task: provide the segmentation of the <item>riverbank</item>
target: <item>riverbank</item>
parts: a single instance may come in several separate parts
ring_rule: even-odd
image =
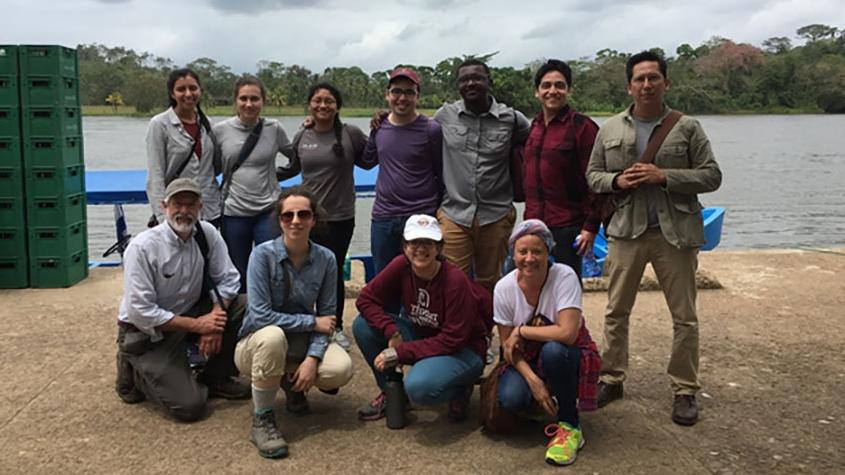
[[[356,347],[352,352],[356,376],[337,396],[309,393],[313,414],[302,418],[285,415],[283,396],[278,397],[279,422],[291,446],[291,457],[280,461],[261,460],[248,440],[251,403],[214,400],[210,418],[189,426],[165,420],[151,405],[124,406],[113,393],[115,317],[123,283],[120,269],[93,269],[90,278],[67,290],[0,290],[0,366],[7,381],[0,388],[0,470],[5,473],[163,473],[167,472],[254,473],[269,470],[296,473],[534,473],[548,469],[543,462],[542,425],[529,425],[522,434],[508,438],[490,437],[477,428],[478,395],[474,393],[471,420],[458,424],[448,423],[444,408],[414,409],[412,425],[400,432],[389,431],[381,422],[361,423],[353,412],[375,394],[374,383]],[[724,289],[700,291],[698,300],[701,328],[702,421],[690,428],[676,426],[669,418],[671,396],[665,371],[671,339],[671,324],[661,292],[641,292],[631,319],[631,371],[624,400],[581,418],[587,442],[572,470],[585,473],[838,473],[845,462],[840,446],[845,437],[845,412],[840,399],[845,390],[845,318],[845,256],[818,252],[788,251],[717,252],[701,253],[701,267],[718,278]],[[600,343],[606,294],[595,292],[584,294],[585,318],[594,337]],[[354,301],[346,300],[347,331],[354,311]]]

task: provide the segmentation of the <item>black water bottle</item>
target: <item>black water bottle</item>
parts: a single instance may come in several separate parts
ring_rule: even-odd
[[[385,386],[386,408],[386,426],[391,429],[403,429],[406,425],[406,410],[405,406],[407,401],[402,380],[402,373],[396,370],[386,371],[386,376],[387,380]]]

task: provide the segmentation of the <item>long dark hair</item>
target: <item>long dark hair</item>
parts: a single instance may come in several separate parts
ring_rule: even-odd
[[[337,108],[337,112],[334,118],[333,127],[334,133],[336,138],[336,142],[333,147],[334,154],[338,157],[343,157],[344,153],[344,148],[342,144],[342,139],[343,125],[340,119],[339,115],[343,102],[342,96],[339,90],[333,85],[327,82],[321,82],[311,86],[308,91],[307,98],[307,102],[309,103],[315,94],[322,89],[327,91],[332,95],[336,102]]]
[[[192,70],[188,68],[181,68],[171,71],[166,83],[168,100],[170,107],[176,107],[176,102],[172,96],[175,83],[179,79],[187,77],[192,77],[197,83],[202,91],[202,86],[199,76]],[[200,123],[207,132],[211,129],[210,123],[207,117],[201,108],[199,100],[196,105],[196,109]]]

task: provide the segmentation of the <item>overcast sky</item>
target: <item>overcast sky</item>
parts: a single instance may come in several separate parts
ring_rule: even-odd
[[[199,57],[209,57],[231,67],[234,72],[254,72],[257,61],[269,60],[302,65],[318,73],[328,66],[359,66],[368,72],[392,68],[397,63],[433,65],[447,57],[500,51],[491,64],[520,67],[537,58],[573,59],[593,55],[604,47],[630,53],[657,46],[672,54],[682,42],[697,46],[715,35],[757,45],[773,35],[794,38],[796,28],[816,22],[845,29],[845,10],[842,0],[713,0],[702,2],[643,0],[498,0],[484,1],[462,0],[250,0],[0,0],[0,44],[61,44],[73,47],[80,43],[122,46],[172,59],[179,66]]]

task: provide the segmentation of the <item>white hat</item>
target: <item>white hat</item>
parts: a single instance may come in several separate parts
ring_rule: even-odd
[[[430,239],[438,242],[442,240],[442,234],[437,219],[431,216],[422,214],[417,214],[409,217],[405,224],[403,236],[406,241],[418,239]]]

